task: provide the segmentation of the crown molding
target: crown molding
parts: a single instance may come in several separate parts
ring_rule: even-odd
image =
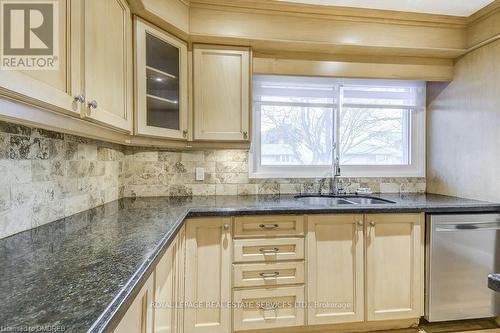
[[[350,21],[369,22],[408,25],[431,26],[443,26],[460,28],[464,28],[467,23],[467,17],[432,14],[403,12],[397,11],[334,6],[327,6],[308,4],[303,4],[271,0],[240,0],[236,1],[228,0],[190,0],[190,6],[196,8],[210,8],[222,10],[244,11],[248,12],[251,11],[271,13],[282,15],[294,15],[314,17],[318,18]]]
[[[190,42],[195,42],[251,46],[257,51],[275,51],[278,47],[290,52],[305,52],[335,54],[369,54],[373,52],[382,56],[406,56],[429,57],[455,59],[498,38],[497,19],[500,15],[500,0],[497,0],[468,17],[359,8],[305,4],[275,0],[127,0],[131,6],[133,13],[184,40]],[[415,31],[418,43],[413,44],[405,42],[400,45],[384,44],[384,40],[380,35],[390,36],[392,30],[395,36],[408,35],[400,41],[408,41],[411,31]],[[346,34],[359,36],[363,42],[359,44],[343,42],[337,27],[344,30]],[[272,16],[277,16],[276,24],[266,24],[268,35],[258,22],[264,20],[266,15],[268,20],[273,20]],[[303,28],[311,30],[311,38],[306,38],[296,27],[304,20]],[[288,17],[292,23],[290,29],[297,32],[296,36],[289,32],[283,23]],[[335,30],[332,37],[325,35],[323,25]],[[366,27],[366,33],[362,32],[357,23]],[[426,44],[423,34],[431,36]],[[231,32],[231,24],[236,24]],[[353,29],[347,29],[350,23]],[[373,23],[373,30],[368,26]]]
[[[478,11],[467,18],[467,24],[470,25],[475,23],[481,20],[485,19],[499,11],[500,11],[500,0],[495,0],[495,1],[486,6]]]

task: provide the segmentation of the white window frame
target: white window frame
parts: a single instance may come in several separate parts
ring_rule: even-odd
[[[417,81],[383,80],[334,79],[340,86],[373,83],[380,85],[387,85],[394,86],[401,85],[407,86],[410,84],[420,90],[421,94],[419,97],[421,104],[413,107],[378,105],[376,106],[383,108],[391,107],[410,110],[410,129],[409,138],[410,142],[409,151],[409,164],[405,165],[341,165],[341,177],[425,177],[426,155],[426,119],[425,96],[425,82]],[[260,165],[260,154],[261,140],[260,124],[261,118],[260,109],[260,103],[253,103],[253,137],[249,155],[249,178],[316,178],[331,177],[333,168],[331,165],[323,166],[264,166]],[[340,99],[336,99],[340,101],[334,107],[334,112],[338,115],[339,111],[342,106]],[[335,131],[336,141],[338,142],[338,131]]]

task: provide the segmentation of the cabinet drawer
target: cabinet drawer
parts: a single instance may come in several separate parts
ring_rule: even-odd
[[[247,216],[235,217],[234,222],[234,236],[237,238],[251,238],[274,237],[279,237],[300,236],[304,235],[304,220],[303,216],[291,215],[265,215],[261,216]]]
[[[266,286],[266,287],[290,284],[300,284],[304,283],[304,262],[290,262],[268,263],[244,264],[233,264],[233,279],[234,287],[255,287]]]
[[[303,306],[304,300],[304,286],[298,287],[289,287],[261,289],[233,291],[233,296],[234,302],[239,305],[233,309],[233,327],[235,331],[259,329],[268,329],[284,327],[301,326],[305,323],[304,319],[305,313]]]
[[[250,239],[234,240],[234,262],[243,262],[260,261],[271,262],[279,260],[299,260],[304,259],[304,238],[284,238],[282,239]]]

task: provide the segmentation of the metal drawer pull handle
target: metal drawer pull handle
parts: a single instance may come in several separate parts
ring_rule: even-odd
[[[281,274],[278,272],[272,272],[270,273],[262,272],[258,274],[263,278],[272,278],[277,277]]]
[[[277,254],[279,252],[279,248],[274,248],[270,249],[260,248],[259,251],[260,252],[265,255],[270,254]]]
[[[277,224],[260,224],[259,227],[263,229],[275,229],[279,227],[279,225]]]
[[[260,309],[266,311],[274,310],[278,309],[278,304],[273,304],[270,306],[265,306],[263,305],[259,306]]]

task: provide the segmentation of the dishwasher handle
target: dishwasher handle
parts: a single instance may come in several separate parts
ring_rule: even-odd
[[[440,232],[463,231],[486,230],[500,230],[500,222],[481,222],[479,223],[470,223],[448,224],[437,224],[435,228],[435,232]]]

